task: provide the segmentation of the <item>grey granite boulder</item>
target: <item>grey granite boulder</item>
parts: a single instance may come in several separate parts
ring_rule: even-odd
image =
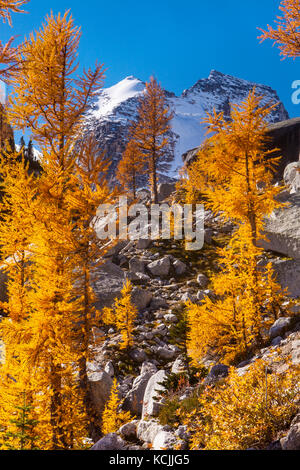
[[[160,359],[167,360],[173,360],[176,355],[176,351],[173,350],[168,348],[169,347],[165,346],[163,347],[159,347],[157,351],[157,354]]]
[[[150,305],[152,298],[152,293],[149,291],[138,287],[134,287],[131,298],[132,298],[132,301],[138,309],[140,311],[144,310],[144,309]]]
[[[125,278],[123,270],[118,266],[110,261],[108,261],[100,266],[97,270],[93,277],[92,284],[96,294],[97,299],[96,302],[96,307],[99,309],[112,306],[116,298],[120,297],[122,288],[124,284]]]
[[[136,273],[145,273],[145,261],[144,261],[137,257],[134,257],[130,259],[129,264],[129,268],[131,272]]]
[[[166,256],[162,258],[152,262],[147,266],[148,269],[152,275],[157,276],[164,277],[168,276],[171,266],[170,256]]]
[[[160,408],[160,405],[157,400],[159,397],[159,392],[165,390],[161,384],[167,376],[166,370],[160,370],[151,377],[147,384],[144,396],[142,414],[142,419],[148,416],[156,416]]]
[[[288,330],[291,325],[292,318],[290,317],[279,317],[274,323],[269,330],[269,333],[270,339],[273,339],[280,336],[282,337],[287,330],[288,332]]]
[[[280,440],[281,445],[283,450],[300,450],[300,414],[298,414],[294,419],[292,422],[291,426],[286,436]]]
[[[188,269],[186,264],[181,261],[177,259],[173,262],[173,266],[177,275],[179,276],[185,274],[187,270]]]
[[[139,376],[135,379],[133,383],[132,388],[127,394],[124,401],[123,405],[123,409],[130,411],[134,415],[141,416],[143,407],[144,396],[146,388],[150,378],[157,372],[157,368],[154,364],[145,362],[142,366],[141,372]]]
[[[137,242],[137,247],[138,249],[142,249],[142,250],[146,249],[150,247],[152,243],[152,240],[150,239],[139,239]]]
[[[283,289],[287,289],[288,295],[295,298],[300,296],[300,260],[289,260],[284,259],[280,260],[276,260],[272,262],[273,266],[275,272],[277,276],[277,279]]]
[[[170,450],[174,449],[175,443],[176,445],[177,440],[176,436],[172,433],[168,431],[161,430],[155,437],[153,443],[152,450]]]
[[[280,253],[292,258],[299,260],[300,258],[300,193],[298,192],[290,196],[282,208],[276,210],[266,219],[265,228],[265,234],[268,240],[260,240],[259,245],[268,250]]]
[[[138,420],[134,420],[130,422],[123,425],[119,430],[120,435],[125,439],[127,439],[131,440],[136,438],[137,432],[137,428]]]
[[[157,421],[153,420],[142,420],[138,423],[137,428],[137,435],[138,439],[142,441],[147,443],[151,443],[154,441],[155,437],[159,432],[163,430],[163,426],[158,423]]]
[[[96,410],[99,415],[104,411],[105,404],[109,398],[112,385],[113,381],[111,376],[107,372],[103,371],[94,371],[88,370],[88,375],[89,385],[91,392],[92,399],[94,406]]]
[[[300,192],[300,163],[299,161],[297,162],[293,162],[288,165],[285,169],[284,174],[284,181],[285,185],[289,188],[290,193],[293,193]]]
[[[92,446],[90,450],[125,450],[126,448],[126,444],[122,438],[115,433],[109,433],[102,438]]]
[[[205,289],[207,286],[209,282],[209,280],[207,276],[205,274],[201,273],[199,275],[198,273],[197,279],[197,283],[198,283],[200,287]]]

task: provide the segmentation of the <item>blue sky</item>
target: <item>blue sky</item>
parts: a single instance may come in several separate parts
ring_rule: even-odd
[[[27,34],[39,27],[46,14],[52,10],[56,13],[70,8],[77,24],[82,26],[82,38],[80,48],[80,61],[83,66],[90,66],[97,60],[104,62],[107,69],[105,86],[109,86],[129,75],[133,75],[143,80],[147,80],[151,74],[155,74],[164,88],[179,94],[185,89],[193,85],[198,79],[207,77],[212,68],[245,79],[266,84],[277,90],[291,117],[300,115],[300,105],[293,104],[291,100],[291,85],[294,80],[300,80],[299,62],[288,59],[281,61],[278,49],[272,46],[271,41],[259,44],[257,27],[264,27],[273,20],[278,13],[279,0],[216,0],[212,1],[196,0],[152,0],[146,2],[142,0],[31,0],[26,7],[28,15],[13,15],[14,26],[13,30],[1,24],[1,39],[5,40],[12,34],[19,34],[19,41]]]

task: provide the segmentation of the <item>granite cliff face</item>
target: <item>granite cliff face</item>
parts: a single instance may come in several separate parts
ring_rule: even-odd
[[[265,96],[265,102],[279,103],[277,107],[273,110],[269,118],[270,123],[274,123],[288,119],[288,114],[275,91],[267,86],[254,83],[217,72],[213,69],[208,78],[202,79],[178,96],[165,90],[167,100],[174,113],[174,118],[172,122],[171,149],[174,154],[174,158],[170,171],[167,176],[176,178],[178,170],[182,165],[182,154],[188,150],[200,145],[204,139],[206,128],[201,122],[207,112],[212,112],[215,107],[217,112],[223,111],[226,117],[230,118],[230,103],[238,103],[245,99],[249,92],[254,86],[258,94]],[[100,91],[85,118],[85,133],[93,133],[99,142],[99,147],[106,152],[107,156],[111,161],[111,173],[113,173],[122,154],[128,133],[129,122],[137,116],[137,110],[139,99],[145,88],[145,83],[131,76],[113,86]]]

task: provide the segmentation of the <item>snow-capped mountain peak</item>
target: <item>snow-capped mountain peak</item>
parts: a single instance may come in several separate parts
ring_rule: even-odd
[[[208,112],[212,113],[213,109],[230,118],[230,103],[237,104],[244,100],[252,89],[256,87],[256,93],[264,96],[264,103],[274,103],[278,102],[278,106],[273,110],[269,117],[269,122],[273,123],[288,119],[288,114],[275,91],[268,86],[254,83],[212,70],[207,78],[198,80],[193,86],[187,89],[179,97],[170,91],[165,91],[166,98],[174,113],[172,124],[172,138],[174,146],[174,159],[171,170],[168,176],[176,178],[178,169],[182,166],[182,154],[188,150],[200,145],[205,137],[206,129],[201,122]],[[87,133],[93,133],[99,142],[99,147],[106,152],[107,156],[112,162],[111,169],[113,173],[125,147],[130,122],[137,117],[139,98],[145,89],[145,83],[132,76],[128,76],[115,85],[101,90],[89,112],[87,113],[85,127]]]
[[[145,88],[145,84],[140,80],[132,76],[128,76],[117,84],[105,89],[100,91],[99,96],[97,100],[93,105],[93,109],[90,114],[97,119],[105,118],[106,117],[111,116],[120,105],[130,99],[138,96],[143,93]]]

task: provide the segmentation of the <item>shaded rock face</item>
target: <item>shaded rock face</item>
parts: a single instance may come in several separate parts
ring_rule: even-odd
[[[273,262],[273,266],[277,275],[277,279],[283,289],[287,288],[288,292],[288,295],[295,298],[300,296],[300,259],[298,260],[279,260]]]
[[[289,196],[284,207],[275,211],[267,220],[266,218],[265,231],[268,240],[262,240],[258,243],[265,249],[274,251],[295,259],[300,260],[300,193],[296,193],[290,196]]]
[[[121,293],[125,280],[124,272],[121,268],[110,261],[108,261],[101,266],[100,266],[94,276],[93,281],[93,287],[97,296],[96,308],[101,309],[104,307],[111,307],[114,302],[116,298],[120,297]]]
[[[219,380],[228,376],[229,371],[229,367],[223,364],[217,364],[211,368],[210,372],[206,379],[206,383],[210,385],[213,384]]]
[[[89,385],[93,402],[95,409],[100,416],[103,411],[106,403],[110,396],[110,393],[113,382],[112,377],[104,371],[89,371],[88,374]]]
[[[200,145],[199,147],[194,148],[187,151],[182,155],[182,159],[185,167],[189,167],[191,165],[196,161],[198,153],[200,149]]]
[[[6,272],[2,269],[0,269],[0,301],[3,302],[7,302],[8,298],[7,293],[7,285],[8,277]]]
[[[273,156],[280,156],[282,157],[277,168],[277,178],[282,179],[284,172],[285,168],[289,163],[299,161],[300,153],[300,118],[296,118],[288,120],[271,125],[270,125],[268,134],[272,141],[268,144],[268,148],[277,148],[280,150],[278,152],[273,154]]]
[[[158,187],[158,198],[159,202],[163,201],[164,200],[170,196],[176,189],[175,183],[160,183]]]

